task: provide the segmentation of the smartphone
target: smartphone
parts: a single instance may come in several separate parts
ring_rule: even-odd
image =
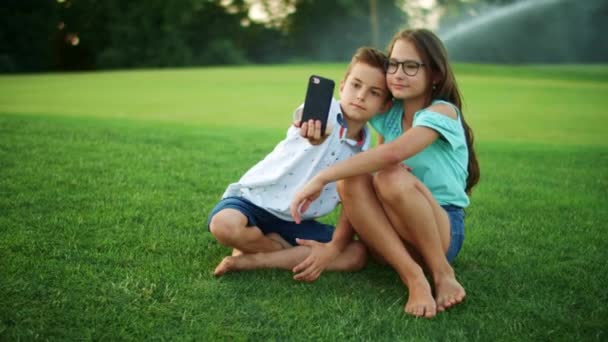
[[[305,122],[311,119],[315,120],[319,120],[322,122],[321,133],[322,137],[325,134],[331,102],[335,85],[334,81],[317,75],[313,75],[309,78],[302,115],[302,122]]]

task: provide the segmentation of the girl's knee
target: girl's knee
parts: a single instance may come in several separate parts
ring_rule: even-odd
[[[342,200],[347,199],[356,198],[360,196],[362,192],[367,191],[373,191],[371,180],[371,176],[366,174],[352,177],[337,181],[337,190]]]
[[[408,198],[407,194],[417,190],[416,186],[417,180],[414,176],[405,170],[400,166],[396,166],[380,171],[374,176],[373,183],[376,192],[381,199],[386,200],[393,200],[397,198]]]

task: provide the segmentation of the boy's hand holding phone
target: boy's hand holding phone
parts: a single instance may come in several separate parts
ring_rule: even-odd
[[[300,128],[300,135],[305,138],[309,140],[310,144],[314,145],[318,145],[322,144],[325,140],[331,133],[332,128],[331,125],[326,126],[325,135],[321,135],[322,123],[320,120],[311,120],[304,122],[299,120],[294,122],[294,126]]]

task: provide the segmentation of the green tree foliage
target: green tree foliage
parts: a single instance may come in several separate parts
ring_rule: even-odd
[[[25,0],[4,0],[0,9],[0,72],[11,72],[24,70],[31,71],[47,70],[55,64],[53,52],[55,44],[58,19],[58,12],[54,3],[49,1]]]
[[[2,22],[0,54],[0,72],[148,67],[183,66],[256,62],[278,62],[296,59],[313,60],[343,60],[349,57],[357,46],[372,44],[370,4],[374,2],[377,13],[377,29],[383,46],[397,28],[405,24],[405,15],[396,4],[397,0],[344,0],[332,1],[310,0],[259,0],[265,8],[280,6],[297,9],[291,15],[265,23],[252,22],[248,17],[250,1],[240,0],[129,0],[4,0],[0,12]]]
[[[243,0],[184,0],[176,1],[154,0],[135,0],[131,1],[113,0],[6,0],[0,8],[1,29],[0,34],[0,72],[8,72],[56,70],[75,70],[107,68],[157,67],[280,61],[279,55],[284,54],[284,35],[275,28],[270,28],[258,23],[251,23],[248,19],[249,5]]]
[[[74,70],[208,65],[212,64],[273,63],[297,60],[312,61],[345,61],[360,45],[369,45],[383,49],[396,30],[407,24],[408,17],[400,8],[405,0],[255,0],[270,13],[269,22],[252,22],[248,15],[252,0],[4,0],[0,9],[0,72],[32,72],[54,70]],[[522,16],[505,22],[502,28],[488,26],[476,33],[469,33],[447,44],[451,54],[464,61],[513,62],[565,62],[604,61],[608,59],[608,47],[603,34],[606,30],[608,11],[605,0],[563,0],[555,2],[562,4],[544,12],[530,12],[526,19]],[[442,7],[441,28],[448,30],[459,22],[475,20],[489,9],[512,4],[519,0],[437,0],[437,6]],[[508,45],[509,38],[516,43]]]
[[[293,55],[305,57],[310,59],[335,60],[344,60],[350,57],[357,47],[363,45],[372,45],[372,31],[370,27],[370,5],[369,1],[351,0],[326,1],[322,0],[295,0],[295,11],[286,18],[285,28],[288,33],[290,47]],[[391,0],[376,0],[377,16],[382,19],[378,21],[381,39],[378,48],[382,48],[398,28],[406,23],[405,13]]]
[[[98,23],[98,32],[88,32],[92,35],[87,39],[95,48],[97,66],[103,68],[128,67],[158,67],[188,65],[219,64],[241,63],[246,61],[245,52],[239,44],[239,38],[245,33],[240,20],[246,16],[246,9],[235,5],[236,13],[229,13],[227,8],[220,5],[220,1],[191,0],[187,1],[167,1],[161,0],[129,1],[107,0],[101,3],[94,0],[78,0],[82,5],[82,11],[73,11],[77,15],[92,12],[87,10],[94,8],[91,20],[84,22],[74,17],[74,22],[80,23],[82,31],[88,31],[91,21]]]

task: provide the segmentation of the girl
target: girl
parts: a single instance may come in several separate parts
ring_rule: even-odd
[[[458,281],[450,264],[459,252],[464,238],[464,207],[468,206],[471,189],[479,181],[479,168],[473,148],[473,135],[461,112],[461,97],[443,45],[436,35],[425,29],[399,31],[390,43],[388,51],[390,59],[386,67],[387,84],[395,99],[390,110],[372,119],[371,124],[379,133],[379,146],[321,171],[295,195],[290,209],[295,221],[299,223],[300,217],[328,182],[338,181],[338,188],[346,214],[358,235],[371,250],[391,265],[398,273],[410,293],[404,311],[415,316],[434,317],[436,313],[463,301],[466,292]],[[423,268],[428,270],[433,280],[435,295],[433,299],[430,285],[425,277]]]

